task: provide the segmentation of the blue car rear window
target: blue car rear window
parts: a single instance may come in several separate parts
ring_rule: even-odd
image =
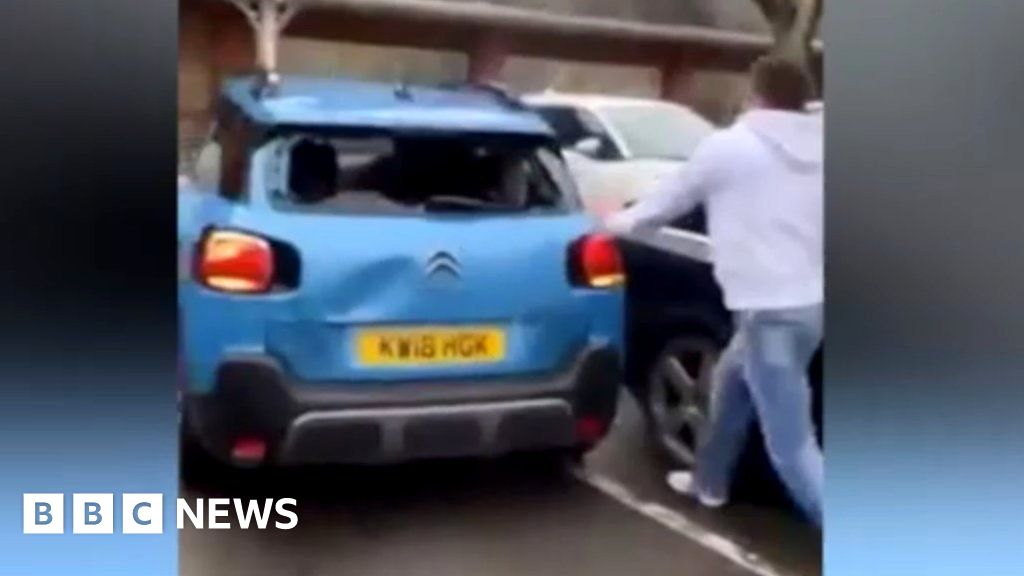
[[[542,139],[454,135],[416,135],[363,134],[348,136],[291,135],[281,141],[286,187],[274,194],[273,203],[279,209],[320,212],[355,213],[491,212],[497,213],[570,210],[576,207],[574,194],[560,157]]]

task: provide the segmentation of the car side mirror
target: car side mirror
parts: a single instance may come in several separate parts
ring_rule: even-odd
[[[594,137],[587,137],[577,142],[572,146],[572,150],[590,158],[596,158],[600,152],[602,144],[600,138]]]

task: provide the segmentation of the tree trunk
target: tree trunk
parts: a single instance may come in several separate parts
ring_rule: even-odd
[[[278,62],[278,46],[282,30],[301,7],[302,0],[228,0],[246,15],[252,27],[255,38],[255,45],[256,53],[255,57],[257,68],[265,73],[276,73]]]
[[[784,35],[776,39],[776,48],[781,55],[795,61],[808,68],[811,61],[811,44],[816,34],[822,11],[823,0],[795,0],[797,5],[791,26]]]
[[[278,9],[271,0],[263,0],[258,5],[254,26],[254,32],[256,36],[256,63],[259,69],[265,72],[273,72],[277,71],[279,31],[278,24]]]
[[[773,53],[798,63],[808,69],[811,61],[811,44],[816,34],[823,9],[823,0],[752,0],[759,8],[771,27],[774,42]]]

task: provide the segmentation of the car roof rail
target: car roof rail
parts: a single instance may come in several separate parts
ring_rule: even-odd
[[[280,87],[281,77],[277,72],[263,70],[258,73],[253,80],[252,89],[252,94],[254,98],[261,99],[265,97],[274,95]]]
[[[440,85],[443,89],[470,91],[475,91],[490,94],[500,101],[502,104],[511,108],[520,109],[526,108],[517,94],[506,85],[495,82],[453,82]]]
[[[394,94],[396,98],[407,101],[412,100],[413,96],[411,88],[408,82],[404,79],[402,79],[394,86]]]

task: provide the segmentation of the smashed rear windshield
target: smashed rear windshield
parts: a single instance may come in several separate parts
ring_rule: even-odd
[[[283,186],[274,193],[273,201],[279,208],[326,212],[414,213],[427,212],[515,212],[570,209],[576,206],[571,182],[560,157],[546,146],[547,142],[537,138],[457,135],[376,135],[330,136],[295,135],[282,138],[279,155],[284,169]]]

